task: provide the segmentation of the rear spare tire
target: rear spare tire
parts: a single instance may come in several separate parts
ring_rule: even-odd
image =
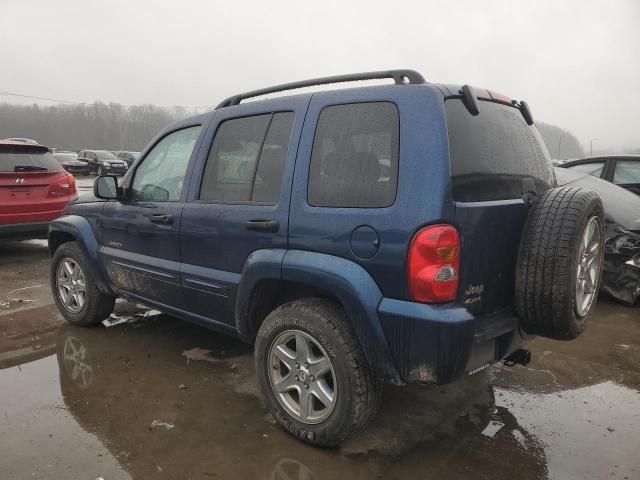
[[[516,306],[524,330],[528,333],[555,339],[568,340],[575,338],[583,332],[596,300],[600,285],[604,246],[604,216],[602,202],[594,192],[575,187],[566,186],[551,189],[532,206],[523,231],[516,270]]]

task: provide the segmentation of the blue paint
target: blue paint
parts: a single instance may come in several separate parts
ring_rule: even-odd
[[[68,207],[68,215],[51,223],[51,239],[61,233],[72,235],[84,250],[100,289],[134,299],[190,321],[252,340],[252,310],[258,290],[267,283],[312,288],[336,299],[342,305],[368,362],[380,377],[398,383],[405,381],[448,382],[459,376],[476,363],[501,359],[526,340],[519,332],[518,321],[512,309],[515,256],[528,207],[521,201],[456,204],[452,200],[447,129],[443,98],[457,92],[457,86],[417,85],[368,87],[285,97],[232,106],[182,121],[162,131],[150,144],[122,180],[125,192],[129,189],[133,173],[153,146],[167,134],[190,125],[203,126],[188,167],[181,198],[175,202],[143,203],[83,200]],[[309,206],[307,195],[310,158],[317,121],[322,109],[331,105],[372,101],[393,102],[398,108],[400,120],[400,153],[397,197],[392,206],[383,208],[333,208]],[[242,202],[226,204],[199,201],[198,194],[209,149],[219,125],[227,119],[290,110],[294,118],[280,196],[275,206]],[[425,225],[447,222],[458,227],[463,240],[461,280],[458,301],[443,305],[428,305],[411,302],[406,277],[407,252],[413,235]],[[249,220],[272,220],[278,222],[277,232],[247,230]],[[159,224],[148,221],[153,213],[172,214],[172,224]],[[481,299],[473,297],[482,287]]]

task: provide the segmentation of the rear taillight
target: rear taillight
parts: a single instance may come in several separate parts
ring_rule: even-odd
[[[57,179],[53,181],[49,188],[49,196],[59,197],[61,196],[72,195],[76,193],[76,187],[75,178],[70,174],[66,174],[66,175]]]
[[[461,241],[458,231],[452,225],[434,225],[421,229],[414,237],[409,248],[408,263],[408,275],[409,289],[412,297],[415,301],[427,303],[443,303],[455,300],[457,294],[459,278]]]

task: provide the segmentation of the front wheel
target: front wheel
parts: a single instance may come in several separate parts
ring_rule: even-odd
[[[58,309],[67,321],[75,325],[84,326],[94,325],[107,318],[113,310],[115,298],[100,291],[97,287],[85,256],[77,242],[68,242],[63,244],[57,249],[52,258],[50,279],[53,296]]]
[[[291,302],[281,306],[269,314],[260,327],[256,342],[255,357],[256,369],[261,392],[269,409],[279,423],[291,434],[311,444],[326,446],[338,445],[354,431],[364,425],[376,413],[380,398],[380,386],[369,368],[342,309],[334,303],[323,299],[311,298]]]

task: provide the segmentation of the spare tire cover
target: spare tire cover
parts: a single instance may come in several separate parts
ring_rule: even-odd
[[[575,338],[583,332],[596,301],[601,279],[604,245],[604,214],[601,200],[596,193],[576,187],[565,186],[551,189],[532,206],[523,230],[516,269],[516,306],[523,328],[526,332],[551,338],[569,340]]]

